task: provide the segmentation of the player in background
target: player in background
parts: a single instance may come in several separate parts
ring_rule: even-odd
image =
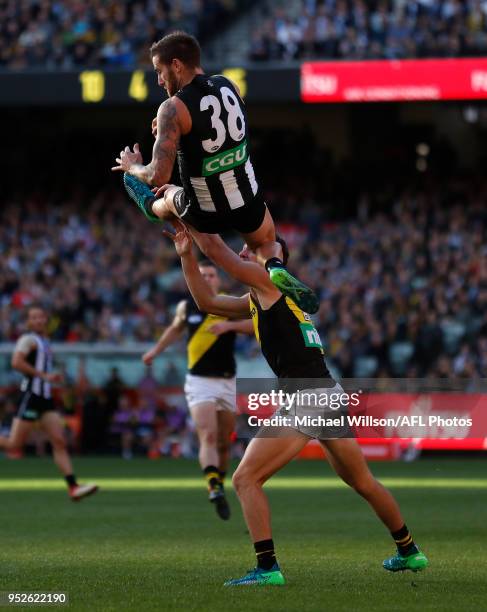
[[[53,371],[53,357],[47,333],[48,317],[46,310],[41,305],[32,305],[28,307],[26,325],[29,331],[25,333],[17,340],[12,359],[12,367],[23,375],[21,386],[21,396],[17,415],[14,419],[9,437],[0,436],[0,448],[10,451],[18,451],[22,449],[35,423],[38,422],[47,436],[52,448],[54,461],[65,478],[68,488],[69,495],[73,501],[78,501],[96,492],[99,488],[94,484],[79,484],[74,474],[64,435],[62,418],[55,409],[52,394],[52,385],[62,383],[62,375]]]
[[[150,163],[145,166],[137,143],[132,151],[127,147],[121,151],[112,170],[125,172],[124,182],[129,194],[150,221],[178,217],[201,232],[218,233],[230,229],[240,232],[265,266],[273,283],[307,312],[315,313],[320,305],[314,292],[288,272],[279,256],[279,246],[275,241],[275,227],[255,175],[250,156],[250,139],[246,109],[236,85],[223,75],[206,75],[201,66],[201,50],[195,38],[184,32],[178,31],[167,35],[151,47],[152,62],[158,77],[158,84],[166,90],[169,98],[160,105],[153,129],[156,138]],[[183,188],[168,185],[177,156]],[[147,185],[161,187],[158,196],[166,192],[171,196],[157,199]]]
[[[188,370],[184,388],[189,409],[196,428],[199,442],[199,462],[208,486],[209,501],[214,503],[218,516],[224,520],[230,518],[230,508],[225,496],[224,481],[230,457],[230,437],[235,427],[236,393],[234,348],[236,332],[253,334],[251,321],[231,321],[224,317],[209,314],[199,309],[191,297],[182,301],[177,306],[174,319],[153,348],[143,355],[142,360],[146,365],[150,365],[156,357],[188,331],[187,346]],[[217,296],[220,289],[221,280],[214,265],[209,262],[200,262],[199,270],[207,285],[207,290]]]
[[[298,428],[291,427],[273,428],[272,437],[260,436],[262,429],[250,443],[233,477],[233,481],[254,546],[258,565],[241,578],[228,581],[225,586],[258,585],[283,585],[285,581],[276,558],[272,536],[269,504],[262,487],[269,478],[293,459],[313,437],[319,440],[331,465],[340,477],[369,503],[379,518],[390,532],[397,547],[397,554],[383,562],[383,568],[393,572],[407,570],[418,571],[427,567],[428,560],[415,544],[392,494],[373,477],[357,442],[347,431],[336,431],[333,435],[319,436],[314,429],[305,425]],[[164,232],[173,239],[189,289],[199,307],[222,316],[235,317],[252,317],[255,333],[264,355],[277,377],[281,379],[318,379],[323,382],[319,392],[332,393],[342,389],[332,378],[325,364],[319,335],[310,318],[272,284],[262,266],[258,264],[256,255],[246,244],[238,257],[218,236],[192,234],[198,244],[206,242],[205,251],[211,253],[212,259],[232,277],[250,287],[250,292],[241,297],[221,296],[210,292],[200,273],[192,248],[191,234],[182,226],[175,236]],[[287,248],[283,240],[281,256],[287,262]]]

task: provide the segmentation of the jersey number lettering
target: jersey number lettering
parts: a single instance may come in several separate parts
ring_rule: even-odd
[[[227,87],[222,87],[220,91],[224,107],[228,114],[226,127],[221,117],[222,108],[219,99],[213,95],[209,95],[202,98],[200,104],[200,110],[203,112],[211,109],[211,124],[216,133],[215,139],[207,139],[202,141],[203,148],[209,153],[213,153],[219,150],[226,140],[227,130],[230,136],[234,141],[239,142],[242,140],[245,134],[245,120],[237,98],[231,89]]]

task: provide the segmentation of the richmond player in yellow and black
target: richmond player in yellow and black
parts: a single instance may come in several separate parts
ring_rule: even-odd
[[[177,304],[175,316],[171,324],[163,333],[154,347],[142,356],[145,365],[150,365],[155,357],[180,338],[187,329],[187,356],[188,370],[184,389],[189,409],[196,428],[199,441],[199,461],[207,482],[209,494],[209,500],[215,504],[215,508],[220,518],[227,520],[230,516],[230,509],[226,499],[223,484],[229,460],[230,448],[230,437],[235,425],[236,397],[236,385],[235,380],[236,366],[234,354],[236,332],[252,334],[252,325],[247,321],[230,321],[225,317],[205,313],[196,306],[192,297]],[[215,266],[209,262],[201,262],[199,266],[199,270],[207,285],[207,290],[217,295],[219,291],[221,282]]]
[[[298,424],[295,419],[293,424],[276,427],[272,433],[262,428],[250,443],[233,477],[233,481],[254,546],[258,565],[242,577],[227,582],[225,586],[270,585],[283,585],[285,581],[276,559],[271,529],[270,507],[263,491],[263,484],[296,456],[312,437],[317,439],[325,450],[328,460],[339,476],[367,501],[390,532],[397,546],[397,554],[383,562],[383,567],[389,571],[420,570],[428,566],[428,560],[416,546],[404,522],[398,505],[391,493],[373,477],[357,442],[346,427],[332,429]],[[165,232],[174,241],[188,286],[199,307],[219,315],[239,318],[252,316],[257,337],[260,342],[263,353],[277,377],[281,379],[320,379],[319,395],[330,394],[330,398],[344,391],[331,377],[324,361],[320,337],[310,318],[272,284],[263,267],[257,263],[256,254],[245,245],[238,257],[219,237],[191,231],[198,244],[216,264],[237,280],[249,286],[249,292],[241,297],[221,296],[210,292],[199,271],[192,249],[192,239],[187,229],[181,224],[175,236]],[[283,263],[287,261],[287,247],[281,240]],[[296,416],[299,409],[295,406],[290,406]]]

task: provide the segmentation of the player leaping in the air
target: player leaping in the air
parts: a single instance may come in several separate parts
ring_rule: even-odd
[[[330,464],[341,478],[367,501],[390,532],[397,546],[397,553],[383,562],[383,568],[393,572],[407,570],[418,571],[427,567],[428,560],[415,544],[392,494],[372,476],[356,439],[351,437],[347,427],[323,428],[297,424],[260,430],[249,445],[233,477],[233,481],[254,546],[258,565],[243,577],[228,581],[226,586],[269,585],[282,585],[285,581],[276,559],[271,530],[270,508],[262,487],[269,478],[293,459],[312,437],[318,439],[325,451]],[[256,335],[263,353],[278,379],[319,379],[319,395],[340,393],[344,390],[332,379],[324,361],[320,338],[310,318],[272,284],[262,266],[258,264],[255,253],[246,244],[238,257],[218,236],[193,234],[200,247],[210,254],[213,261],[235,279],[250,287],[249,293],[241,297],[222,296],[211,293],[200,272],[197,261],[192,251],[192,239],[187,229],[182,226],[175,236],[170,235],[174,241],[188,286],[199,308],[207,312],[229,317],[252,317]],[[286,262],[287,258],[285,243],[282,242],[281,258]],[[295,406],[293,415],[300,416],[301,407]]]
[[[249,151],[250,145],[247,114],[237,86],[223,75],[206,75],[201,67],[200,48],[195,38],[184,32],[177,31],[167,35],[151,47],[152,62],[160,84],[170,97],[161,104],[153,124],[153,131],[156,138],[150,163],[144,166],[138,143],[121,151],[112,170],[125,172],[124,181],[127,191],[149,220],[158,222],[176,216],[200,232],[217,233],[230,229],[240,232],[265,266],[274,285],[291,298],[306,312],[313,313],[318,310],[319,302],[314,292],[287,271],[279,255],[280,247],[275,241],[275,227],[254,173]],[[183,188],[168,185],[177,156]],[[160,187],[158,199],[151,191],[148,185]]]

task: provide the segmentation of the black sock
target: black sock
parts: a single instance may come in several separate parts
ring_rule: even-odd
[[[207,481],[209,488],[215,488],[221,484],[219,472],[218,468],[212,465],[210,465],[203,469],[203,472]]]
[[[275,257],[268,259],[265,263],[265,268],[267,272],[269,272],[271,268],[285,268],[284,264],[283,264],[282,260],[276,257]]]
[[[259,541],[254,543],[254,547],[257,559],[257,567],[264,570],[270,570],[277,562],[274,549],[274,544],[272,538],[267,540]]]
[[[70,474],[65,476],[65,479],[69,487],[77,486],[77,482],[76,478],[74,474]]]
[[[406,525],[403,525],[403,527],[397,531],[391,533],[392,536],[396,544],[398,551],[402,556],[406,556],[414,553],[418,551],[418,550],[408,529]]]

